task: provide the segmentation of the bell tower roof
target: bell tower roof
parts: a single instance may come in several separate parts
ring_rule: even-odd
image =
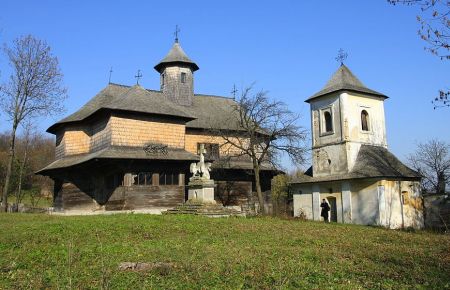
[[[168,54],[153,68],[160,73],[161,73],[165,67],[171,64],[183,64],[188,66],[193,70],[191,71],[195,71],[199,69],[198,65],[189,58],[183,50],[180,45],[177,39],[176,40]]]
[[[336,72],[332,76],[323,89],[318,92],[309,98],[305,102],[309,102],[312,100],[325,95],[342,90],[346,90],[363,93],[380,97],[385,99],[389,97],[381,93],[368,88],[354,75],[346,65],[342,64]]]

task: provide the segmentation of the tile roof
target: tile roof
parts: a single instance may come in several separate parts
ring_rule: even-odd
[[[337,71],[333,74],[331,78],[324,87],[324,88],[312,96],[307,99],[306,102],[309,102],[314,99],[331,93],[343,90],[347,90],[351,91],[364,93],[384,98],[388,98],[387,96],[381,93],[368,88],[352,73],[348,67],[342,64]]]
[[[301,184],[308,183],[345,180],[368,178],[400,178],[416,180],[420,180],[420,174],[406,166],[395,156],[385,148],[380,146],[366,145],[361,145],[354,167],[349,173],[338,175],[332,175],[317,177],[313,176],[311,167],[302,175],[294,179],[291,183],[297,183]]]

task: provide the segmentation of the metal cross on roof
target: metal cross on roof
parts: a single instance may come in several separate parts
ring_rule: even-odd
[[[236,98],[236,93],[238,92],[236,88],[236,86],[234,83],[233,88],[231,92],[233,96],[233,100],[237,99]]]
[[[338,54],[336,58],[334,59],[339,62],[340,62],[341,65],[343,65],[345,60],[347,59],[348,55],[341,47],[338,52]]]
[[[178,34],[180,31],[179,27],[178,26],[177,24],[175,30],[174,34],[175,38],[175,42],[178,43]]]
[[[140,68],[137,72],[137,74],[135,76],[136,80],[136,84],[139,85],[139,79],[142,78],[142,74]]]
[[[109,72],[109,85],[111,82],[111,78],[113,71],[112,66]]]

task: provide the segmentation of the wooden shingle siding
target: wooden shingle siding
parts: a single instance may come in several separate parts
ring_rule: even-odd
[[[111,145],[111,123],[110,118],[107,118],[100,120],[92,124],[91,130],[90,145],[90,152],[94,152],[102,149],[107,147]]]
[[[183,124],[157,122],[150,118],[138,118],[140,119],[125,118],[117,116],[111,116],[111,145],[116,146],[130,146],[139,147],[151,142],[156,143],[165,144],[173,148],[184,148],[184,139],[185,125]]]
[[[197,147],[199,143],[208,143],[219,144],[220,156],[233,155],[239,155],[240,151],[239,149],[233,146],[229,145],[221,145],[225,143],[225,139],[220,136],[214,136],[209,133],[191,132],[186,132],[185,139],[185,150],[192,153],[197,154]]]
[[[89,129],[84,126],[72,126],[66,128],[63,139],[64,145],[64,152],[65,156],[77,154],[88,153],[90,148],[90,144]]]

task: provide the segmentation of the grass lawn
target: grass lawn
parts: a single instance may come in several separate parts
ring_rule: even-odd
[[[408,232],[361,226],[297,221],[274,218],[211,218],[192,216],[163,216],[132,214],[69,217],[28,214],[0,214],[0,289],[36,288],[47,289],[155,289],[201,289],[247,289],[352,288],[398,288],[450,289],[450,236],[425,232]],[[123,271],[118,269],[120,262],[168,262],[170,266],[143,271]]]

